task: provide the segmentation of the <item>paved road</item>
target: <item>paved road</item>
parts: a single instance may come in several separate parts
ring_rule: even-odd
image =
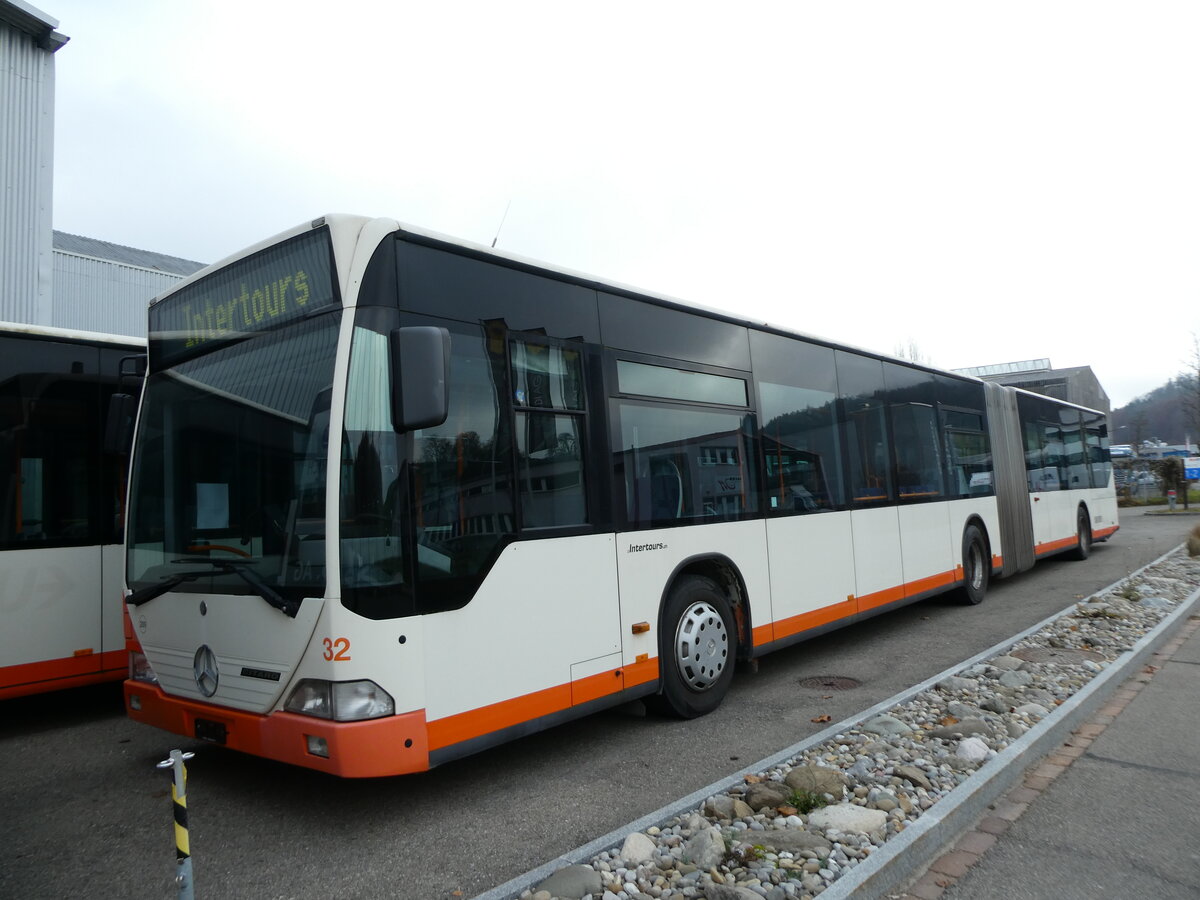
[[[987,648],[1149,562],[1182,541],[1193,520],[1131,514],[1122,517],[1122,530],[1087,561],[1051,560],[1016,578],[994,584],[984,605],[969,608],[940,597],[766,657],[757,675],[739,675],[723,707],[704,719],[682,723],[647,717],[631,707],[596,715],[418,776],[376,781],[342,781],[173,737],[125,720],[115,685],[0,703],[0,897],[173,897],[173,843],[168,782],[154,767],[174,747],[196,750],[188,793],[197,898],[390,897],[405,900],[447,900],[481,892],[820,730],[810,719],[827,714],[836,722]],[[799,683],[814,676],[842,676],[861,685],[846,691],[810,690]]]

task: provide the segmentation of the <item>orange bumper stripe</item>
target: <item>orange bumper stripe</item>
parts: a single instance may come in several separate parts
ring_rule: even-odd
[[[376,777],[420,772],[429,769],[424,710],[420,710],[389,717],[359,722],[338,722],[286,712],[276,712],[265,716],[166,695],[157,685],[125,680],[126,711],[131,719],[182,735],[195,736],[197,718],[224,726],[226,734],[224,746],[240,751],[322,771],[343,777]],[[328,749],[328,758],[308,752],[308,736],[324,738]],[[130,701],[135,697],[141,708],[136,710]]]

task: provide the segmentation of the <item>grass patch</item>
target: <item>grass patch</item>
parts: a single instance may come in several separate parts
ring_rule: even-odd
[[[788,799],[789,805],[795,807],[800,814],[807,814],[816,809],[826,806],[828,802],[823,794],[802,789],[793,792]]]

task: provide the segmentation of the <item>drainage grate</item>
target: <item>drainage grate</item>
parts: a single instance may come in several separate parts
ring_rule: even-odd
[[[860,686],[861,682],[853,678],[833,675],[824,675],[799,679],[799,684],[803,687],[818,690],[829,690],[840,691],[853,689]]]

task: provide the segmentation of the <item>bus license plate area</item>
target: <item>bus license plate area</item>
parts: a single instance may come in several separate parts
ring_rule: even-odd
[[[212,720],[197,717],[194,721],[194,735],[197,739],[212,743],[224,745],[227,740],[228,731],[224,723]]]

